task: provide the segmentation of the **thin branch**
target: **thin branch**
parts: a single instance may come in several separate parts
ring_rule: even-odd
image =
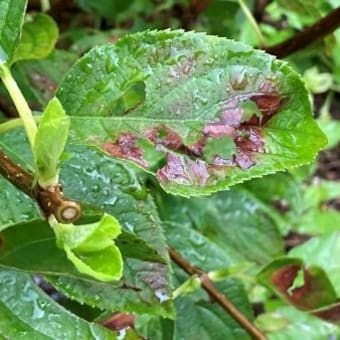
[[[271,0],[257,0],[255,4],[254,13],[254,17],[257,22],[262,22],[263,18],[265,14],[265,10],[268,5],[273,1]]]
[[[186,260],[173,248],[169,248],[168,250],[171,259],[180,267],[190,275],[198,274],[200,278],[202,288],[227,312],[256,340],[266,340],[266,336],[248,320],[214,285],[211,281],[206,273],[200,269],[194,266]]]
[[[65,198],[61,190],[60,186],[52,186],[44,188],[40,187],[36,182],[32,173],[24,169],[15,163],[0,149],[0,174],[20,190],[25,193],[37,202],[46,217],[46,218],[53,214],[60,223],[70,223],[78,219],[81,213],[81,208],[77,202]]]
[[[288,56],[297,51],[302,49],[311,44],[317,40],[323,38],[327,35],[331,33],[339,27],[340,27],[340,6],[332,11],[323,18],[318,21],[311,26],[306,28],[292,37],[283,42],[276,45],[264,48],[265,51],[278,57],[279,58],[283,58]]]

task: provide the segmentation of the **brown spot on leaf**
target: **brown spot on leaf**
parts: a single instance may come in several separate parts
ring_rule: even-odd
[[[322,319],[335,323],[340,324],[340,304],[336,304],[327,308],[317,311],[313,312],[313,316],[314,315]]]
[[[157,145],[161,145],[172,150],[176,151],[180,151],[184,149],[185,149],[182,137],[176,132],[167,127],[163,126],[164,127],[155,128],[145,131],[145,135],[149,140],[153,142]]]
[[[234,136],[235,134],[235,128],[226,124],[224,124],[220,122],[215,122],[217,123],[210,123],[204,126],[203,128],[203,132],[205,136],[214,138],[218,138],[226,136]]]
[[[302,268],[299,264],[290,264],[279,269],[274,272],[271,277],[272,282],[276,287],[285,297],[290,303],[301,309],[308,310],[319,308],[325,305],[333,302],[333,297],[328,291],[331,286],[330,285],[326,278],[319,273],[314,274],[306,268]],[[301,287],[293,288],[292,286],[299,270],[303,270],[304,283]]]
[[[141,166],[147,169],[148,164],[143,158],[143,152],[142,148],[137,145],[137,137],[131,134],[127,133],[121,133],[118,137],[116,143],[106,143],[102,145],[102,149],[110,154],[115,157],[127,159],[135,162]]]
[[[3,249],[4,245],[4,241],[2,236],[0,236],[0,250]]]
[[[255,95],[251,97],[251,100],[255,102],[262,114],[266,117],[270,117],[276,113],[279,109],[281,105],[281,97],[277,94],[262,94],[260,95]]]
[[[238,130],[238,136],[234,140],[236,147],[237,153],[235,156],[235,161],[241,169],[247,169],[256,164],[253,158],[254,153],[264,153],[264,143],[260,128],[250,127],[244,127]]]
[[[167,163],[163,168],[159,169],[157,173],[157,177],[161,183],[166,183],[170,181],[175,182],[179,184],[193,184],[202,186],[205,185],[209,177],[207,165],[204,161],[198,160],[194,161],[188,158],[184,158],[183,156],[179,156],[172,153],[167,153]]]
[[[127,328],[132,328],[134,327],[135,319],[135,315],[131,314],[123,313],[119,312],[107,319],[102,322],[102,325],[106,327],[115,331],[119,331],[124,329]]]

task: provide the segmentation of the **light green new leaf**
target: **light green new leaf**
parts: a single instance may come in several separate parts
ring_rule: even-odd
[[[121,254],[114,241],[121,232],[121,227],[118,221],[112,216],[105,214],[100,221],[95,223],[81,225],[65,224],[51,222],[56,235],[58,246],[64,249],[69,260],[75,265],[79,272],[89,275],[101,281],[111,281],[118,280],[122,277],[123,269],[123,262]]]
[[[162,186],[169,192],[185,196],[202,195],[225,189],[234,184],[259,176],[311,162],[327,140],[313,119],[309,94],[301,77],[286,63],[242,43],[200,33],[167,30],[163,31],[148,31],[126,36],[113,45],[106,45],[94,48],[74,65],[59,86],[57,96],[71,117],[70,142],[91,145],[111,156],[130,161],[156,176]],[[212,153],[211,146],[216,146],[216,154]],[[218,143],[212,143],[211,139],[218,139]],[[226,142],[226,151],[223,148],[222,142]]]
[[[116,335],[105,328],[93,323],[84,320],[71,313],[55,302],[38,287],[34,283],[28,274],[17,271],[0,268],[0,337],[8,339],[80,339],[96,339],[111,340],[116,339]]]
[[[27,0],[1,0],[0,3],[0,64],[6,64],[11,62],[14,53],[21,35],[21,29],[26,8]]]
[[[58,180],[60,159],[65,147],[68,136],[69,126],[70,122],[69,118],[65,113],[61,104],[57,98],[53,98],[47,106],[40,121],[34,144],[34,154],[37,171],[37,176],[38,182],[43,186],[58,184]]]
[[[13,63],[19,60],[32,59],[38,59],[43,58],[49,55],[52,51],[58,38],[58,29],[57,25],[53,19],[49,16],[45,14],[39,13],[38,14],[32,15],[27,16],[26,22],[24,24],[22,30],[22,36],[19,44],[16,50],[13,59]]]

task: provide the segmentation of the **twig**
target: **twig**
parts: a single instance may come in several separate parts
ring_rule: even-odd
[[[264,48],[265,51],[278,57],[279,58],[283,58],[288,56],[297,51],[302,49],[311,44],[317,40],[322,38],[331,33],[339,27],[340,27],[340,6],[332,11],[323,18],[318,21],[311,26],[306,28],[292,37],[283,42],[276,45]]]
[[[24,169],[15,163],[0,149],[0,174],[20,190],[24,192],[38,203],[45,216],[48,217],[53,214],[59,222],[66,223],[70,223],[78,219],[81,213],[81,209],[78,203],[64,197],[62,192],[60,186],[51,186],[44,188],[40,187],[36,182],[32,173]]]
[[[254,17],[257,22],[262,22],[263,18],[265,14],[265,10],[268,5],[273,1],[271,0],[257,0],[255,4],[254,13]]]
[[[213,284],[206,273],[200,269],[194,266],[186,260],[173,248],[169,248],[168,250],[171,259],[180,267],[190,275],[198,274],[200,278],[202,288],[226,311],[256,340],[266,340],[265,335],[248,320]]]

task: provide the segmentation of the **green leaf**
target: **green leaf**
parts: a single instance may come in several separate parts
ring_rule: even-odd
[[[19,204],[16,195],[20,198],[24,195],[13,188],[11,194],[16,199],[10,200],[6,198],[6,212],[2,213],[10,227],[4,231],[7,239],[3,244],[17,248],[14,252],[8,247],[9,252],[0,252],[1,257],[0,264],[33,272],[38,272],[48,275],[61,276],[56,279],[60,291],[71,298],[98,308],[107,310],[154,314],[173,317],[172,301],[165,297],[171,297],[172,286],[168,261],[167,248],[156,209],[151,196],[138,180],[134,170],[121,162],[101,155],[84,147],[73,147],[66,150],[74,156],[65,161],[61,170],[61,179],[65,195],[117,217],[124,231],[116,240],[124,258],[124,278],[118,283],[99,282],[88,278],[78,272],[67,258],[64,252],[57,248],[52,229],[44,222],[12,226],[10,220],[15,211],[15,223],[26,221],[32,214],[30,208],[33,204],[29,198]],[[33,164],[24,134],[17,131],[0,135],[1,140],[12,147],[15,152],[23,156],[28,164]],[[8,191],[1,191],[5,198]]]
[[[313,119],[309,96],[301,77],[284,62],[241,43],[199,33],[176,31],[149,31],[124,37],[115,44],[96,47],[77,62],[60,85],[57,95],[71,118],[71,142],[92,145],[106,154],[133,162],[150,173],[154,174],[167,192],[187,196],[206,194],[225,189],[244,180],[307,163],[313,160],[318,150],[326,144],[326,139]],[[204,149],[208,138],[231,137],[236,146],[233,156],[225,159],[225,152],[207,161],[204,156]],[[243,123],[244,111],[242,105],[251,100],[256,106],[253,116]],[[258,119],[258,110],[263,115],[263,119]]]
[[[20,38],[21,33],[21,29],[26,8],[27,2],[26,0],[2,0],[0,4],[0,65],[3,64],[10,63],[13,57],[16,48]]]
[[[266,334],[269,340],[298,339],[307,338],[311,340],[330,339],[337,339],[340,335],[339,328],[332,324],[321,320],[313,316],[308,313],[304,313],[291,307],[279,308],[275,313],[261,314],[255,321],[256,325]]]
[[[13,72],[22,90],[26,88],[25,97],[27,99],[27,92],[30,91],[35,97],[36,102],[35,105],[39,107],[39,103],[45,106],[53,97],[59,83],[73,63],[77,60],[77,55],[68,51],[56,49],[44,59],[26,60],[21,61],[14,65]]]
[[[118,221],[112,216],[105,214],[99,221],[94,223],[81,225],[63,224],[56,222],[51,222],[56,236],[58,246],[64,249],[68,258],[75,266],[79,272],[86,274],[100,281],[116,281],[122,278],[123,265],[123,261],[119,250],[113,241],[121,232],[121,227]]]
[[[5,338],[18,339],[49,339],[64,338],[71,339],[75,338],[84,339],[93,339],[98,338],[107,340],[112,339],[116,339],[116,335],[108,330],[101,326],[84,320],[70,313],[54,301],[40,289],[35,285],[29,275],[21,272],[0,268],[0,335]]]
[[[180,339],[193,340],[198,338],[204,340],[249,340],[250,338],[246,332],[237,322],[216,303],[212,303],[208,296],[202,292],[197,292],[194,296],[177,298],[175,302],[176,310],[176,319],[173,321],[157,319],[155,317],[151,318],[145,315],[141,316],[137,316],[136,327],[138,333],[147,338],[154,340],[175,340]],[[253,319],[251,308],[245,291],[239,281],[235,280],[229,280],[218,286],[221,291],[235,304],[245,317],[251,320]]]
[[[232,264],[248,261],[264,264],[277,256],[283,254],[283,242],[275,222],[267,212],[266,207],[252,195],[245,191],[236,189],[216,194],[210,197],[185,199],[177,197],[164,197],[160,205],[162,219],[177,222],[166,226],[165,231],[169,244],[179,251],[193,263],[204,268],[205,271],[220,269]]]
[[[40,273],[48,276],[48,280],[67,296],[78,301],[103,310],[147,313],[172,317],[172,303],[170,299],[172,287],[169,281],[168,265],[162,263],[152,262],[146,258],[145,262],[142,257],[136,259],[123,252],[124,262],[124,273],[121,282],[99,282],[78,272],[77,270],[67,258],[65,252],[57,247],[53,231],[45,221],[37,220],[12,226],[0,233],[0,266],[17,269],[33,273]]]
[[[45,14],[41,13],[36,14],[27,16],[26,21],[22,28],[22,34],[20,42],[15,52],[12,62],[28,59],[40,59],[45,57],[49,55],[52,51],[57,41],[58,37],[58,29],[57,25],[53,19],[49,16]]]
[[[59,175],[59,170],[60,160],[65,147],[68,136],[68,133],[70,121],[58,99],[54,98],[49,103],[44,112],[40,121],[34,144],[34,154],[37,171],[37,178],[40,185],[45,186],[54,185],[58,183]]]

